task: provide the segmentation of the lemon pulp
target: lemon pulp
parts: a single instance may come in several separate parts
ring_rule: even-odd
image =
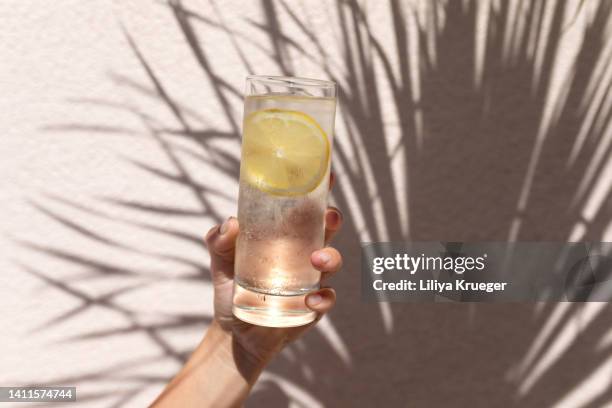
[[[266,109],[251,113],[245,118],[242,154],[242,176],[247,182],[260,190],[270,194],[288,196],[305,194],[315,189],[321,182],[327,172],[330,150],[328,137],[316,121],[304,112],[276,109]]]

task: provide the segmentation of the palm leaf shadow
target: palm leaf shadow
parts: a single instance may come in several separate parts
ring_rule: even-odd
[[[253,42],[241,28],[224,24],[223,9],[211,1],[215,19],[173,1],[166,3],[214,95],[229,129],[192,126],[193,121],[206,127],[204,119],[172,97],[125,28],[125,36],[150,83],[144,84],[117,74],[112,78],[118,85],[165,105],[179,126],[159,123],[137,107],[117,106],[141,119],[147,134],[165,152],[175,172],[171,174],[151,163],[127,159],[148,177],[161,179],[192,192],[199,206],[192,210],[125,201],[120,198],[100,199],[100,204],[116,206],[161,217],[168,215],[207,216],[219,222],[223,215],[209,197],[230,198],[224,192],[196,181],[182,163],[186,154],[236,179],[239,160],[210,143],[219,137],[238,140],[239,128],[231,108],[241,95],[222,75],[193,25],[226,33],[247,70],[251,66],[243,47],[255,47],[272,60],[280,74],[299,74],[291,59],[296,54],[316,65],[341,86],[342,133],[333,157],[340,182],[333,200],[350,215],[337,244],[347,254],[354,254],[361,241],[441,240],[600,240],[612,217],[610,180],[601,205],[585,217],[585,210],[600,185],[612,155],[610,137],[612,81],[604,75],[611,56],[606,28],[610,15],[610,2],[582,2],[576,11],[565,2],[424,2],[418,7],[395,0],[387,2],[394,44],[381,41],[360,2],[343,0],[329,11],[328,23],[337,28],[337,38],[321,37],[311,26],[306,13],[298,13],[292,3],[261,1],[262,22],[247,17],[243,29],[260,31],[269,37],[269,48]],[[553,405],[581,385],[610,353],[610,347],[598,347],[607,331],[610,309],[603,306],[549,364],[543,364],[549,351],[559,348],[558,338],[587,307],[572,304],[560,313],[557,305],[385,305],[380,309],[359,302],[359,280],[347,273],[334,279],[343,297],[325,327],[292,346],[274,363],[250,402],[269,400],[306,404],[299,393],[311,395],[318,404],[334,406],[373,406],[385,394],[390,406],[409,400],[435,407],[453,401],[462,406],[489,406],[494,403],[537,407]],[[591,9],[571,75],[558,94],[551,94],[564,38],[581,19],[565,19],[566,14],[587,12]],[[160,356],[182,361],[186,354],[163,341],[163,329],[201,324],[211,316],[177,316],[166,323],[83,334],[80,340],[137,330],[147,333],[162,348]],[[46,204],[36,201],[38,209],[85,239],[131,251],[118,237],[106,237],[48,207],[51,203],[74,209],[81,205],[66,198],[46,197]],[[110,271],[152,277],[145,271],[107,267],[65,250],[24,243],[34,250],[77,263],[102,280]],[[113,219],[98,208],[80,208],[93,216],[161,233],[179,241],[200,242],[195,234]],[[65,131],[135,134],[133,130],[100,125],[63,124],[51,127]],[[190,260],[172,258],[192,270],[184,279],[204,279],[207,268]],[[612,399],[610,390],[594,395],[584,406],[601,406]],[[169,378],[149,378],[137,384],[132,395],[153,384],[163,384]],[[542,337],[540,350],[517,369],[517,363],[534,345]],[[360,270],[355,256],[349,256],[345,268],[347,272]],[[438,379],[445,370],[441,361],[456,368],[442,382]],[[341,55],[331,55],[324,44],[334,40]],[[178,137],[193,142],[193,150],[172,142]],[[122,370],[108,370],[100,376],[117,379]],[[372,380],[371,374],[385,371],[388,381]],[[96,381],[101,377],[94,373],[74,381]],[[560,316],[548,333],[544,329],[554,316]],[[531,376],[536,386],[526,388],[523,379]],[[484,21],[486,39],[477,39]],[[355,403],[353,389],[360,389],[360,401]],[[170,256],[162,253],[148,253],[154,259]],[[108,102],[83,100],[107,108]],[[522,378],[508,378],[508,373],[521,373]],[[458,390],[468,400],[456,401]],[[37,270],[36,274],[46,281],[51,278]],[[126,406],[129,400],[118,400],[116,406]],[[293,37],[299,32],[307,44]],[[404,163],[399,172],[392,163]]]

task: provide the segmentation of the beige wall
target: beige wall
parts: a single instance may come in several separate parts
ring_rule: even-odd
[[[0,385],[35,384],[77,385],[82,406],[143,406],[152,399],[197,343],[211,318],[211,299],[207,255],[199,240],[209,227],[235,212],[242,86],[247,73],[332,77],[342,89],[334,162],[339,181],[333,201],[344,210],[347,224],[337,244],[348,258],[343,275],[334,279],[340,298],[336,310],[309,335],[286,351],[264,374],[250,402],[255,406],[510,406],[599,406],[609,402],[612,373],[610,317],[612,310],[604,304],[517,305],[378,305],[361,303],[358,267],[359,240],[612,240],[611,84],[610,1],[367,2],[299,1],[273,2],[216,0],[172,3],[143,1],[11,0],[0,3],[0,207],[0,309],[2,313]]]

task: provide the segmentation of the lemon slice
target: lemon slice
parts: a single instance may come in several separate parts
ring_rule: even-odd
[[[269,194],[284,196],[291,196],[305,194],[315,189],[321,182],[327,171],[330,152],[330,144],[327,136],[315,120],[304,112],[276,109],[267,109],[251,113],[245,119],[242,152],[242,177],[255,187]]]

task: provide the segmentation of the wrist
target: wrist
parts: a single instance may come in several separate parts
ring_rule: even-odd
[[[242,405],[263,367],[252,363],[236,350],[233,332],[225,330],[217,321],[213,320],[201,342],[192,354],[182,369],[169,384],[153,405],[157,408],[168,407],[196,406],[207,407],[236,407]]]
[[[276,353],[266,353],[266,356],[259,353],[260,350],[255,351],[250,349],[240,334],[235,332],[234,328],[228,327],[214,318],[206,334],[206,338],[210,337],[218,346],[218,350],[217,355],[222,361],[225,366],[235,369],[251,387],[253,385],[265,367]]]

